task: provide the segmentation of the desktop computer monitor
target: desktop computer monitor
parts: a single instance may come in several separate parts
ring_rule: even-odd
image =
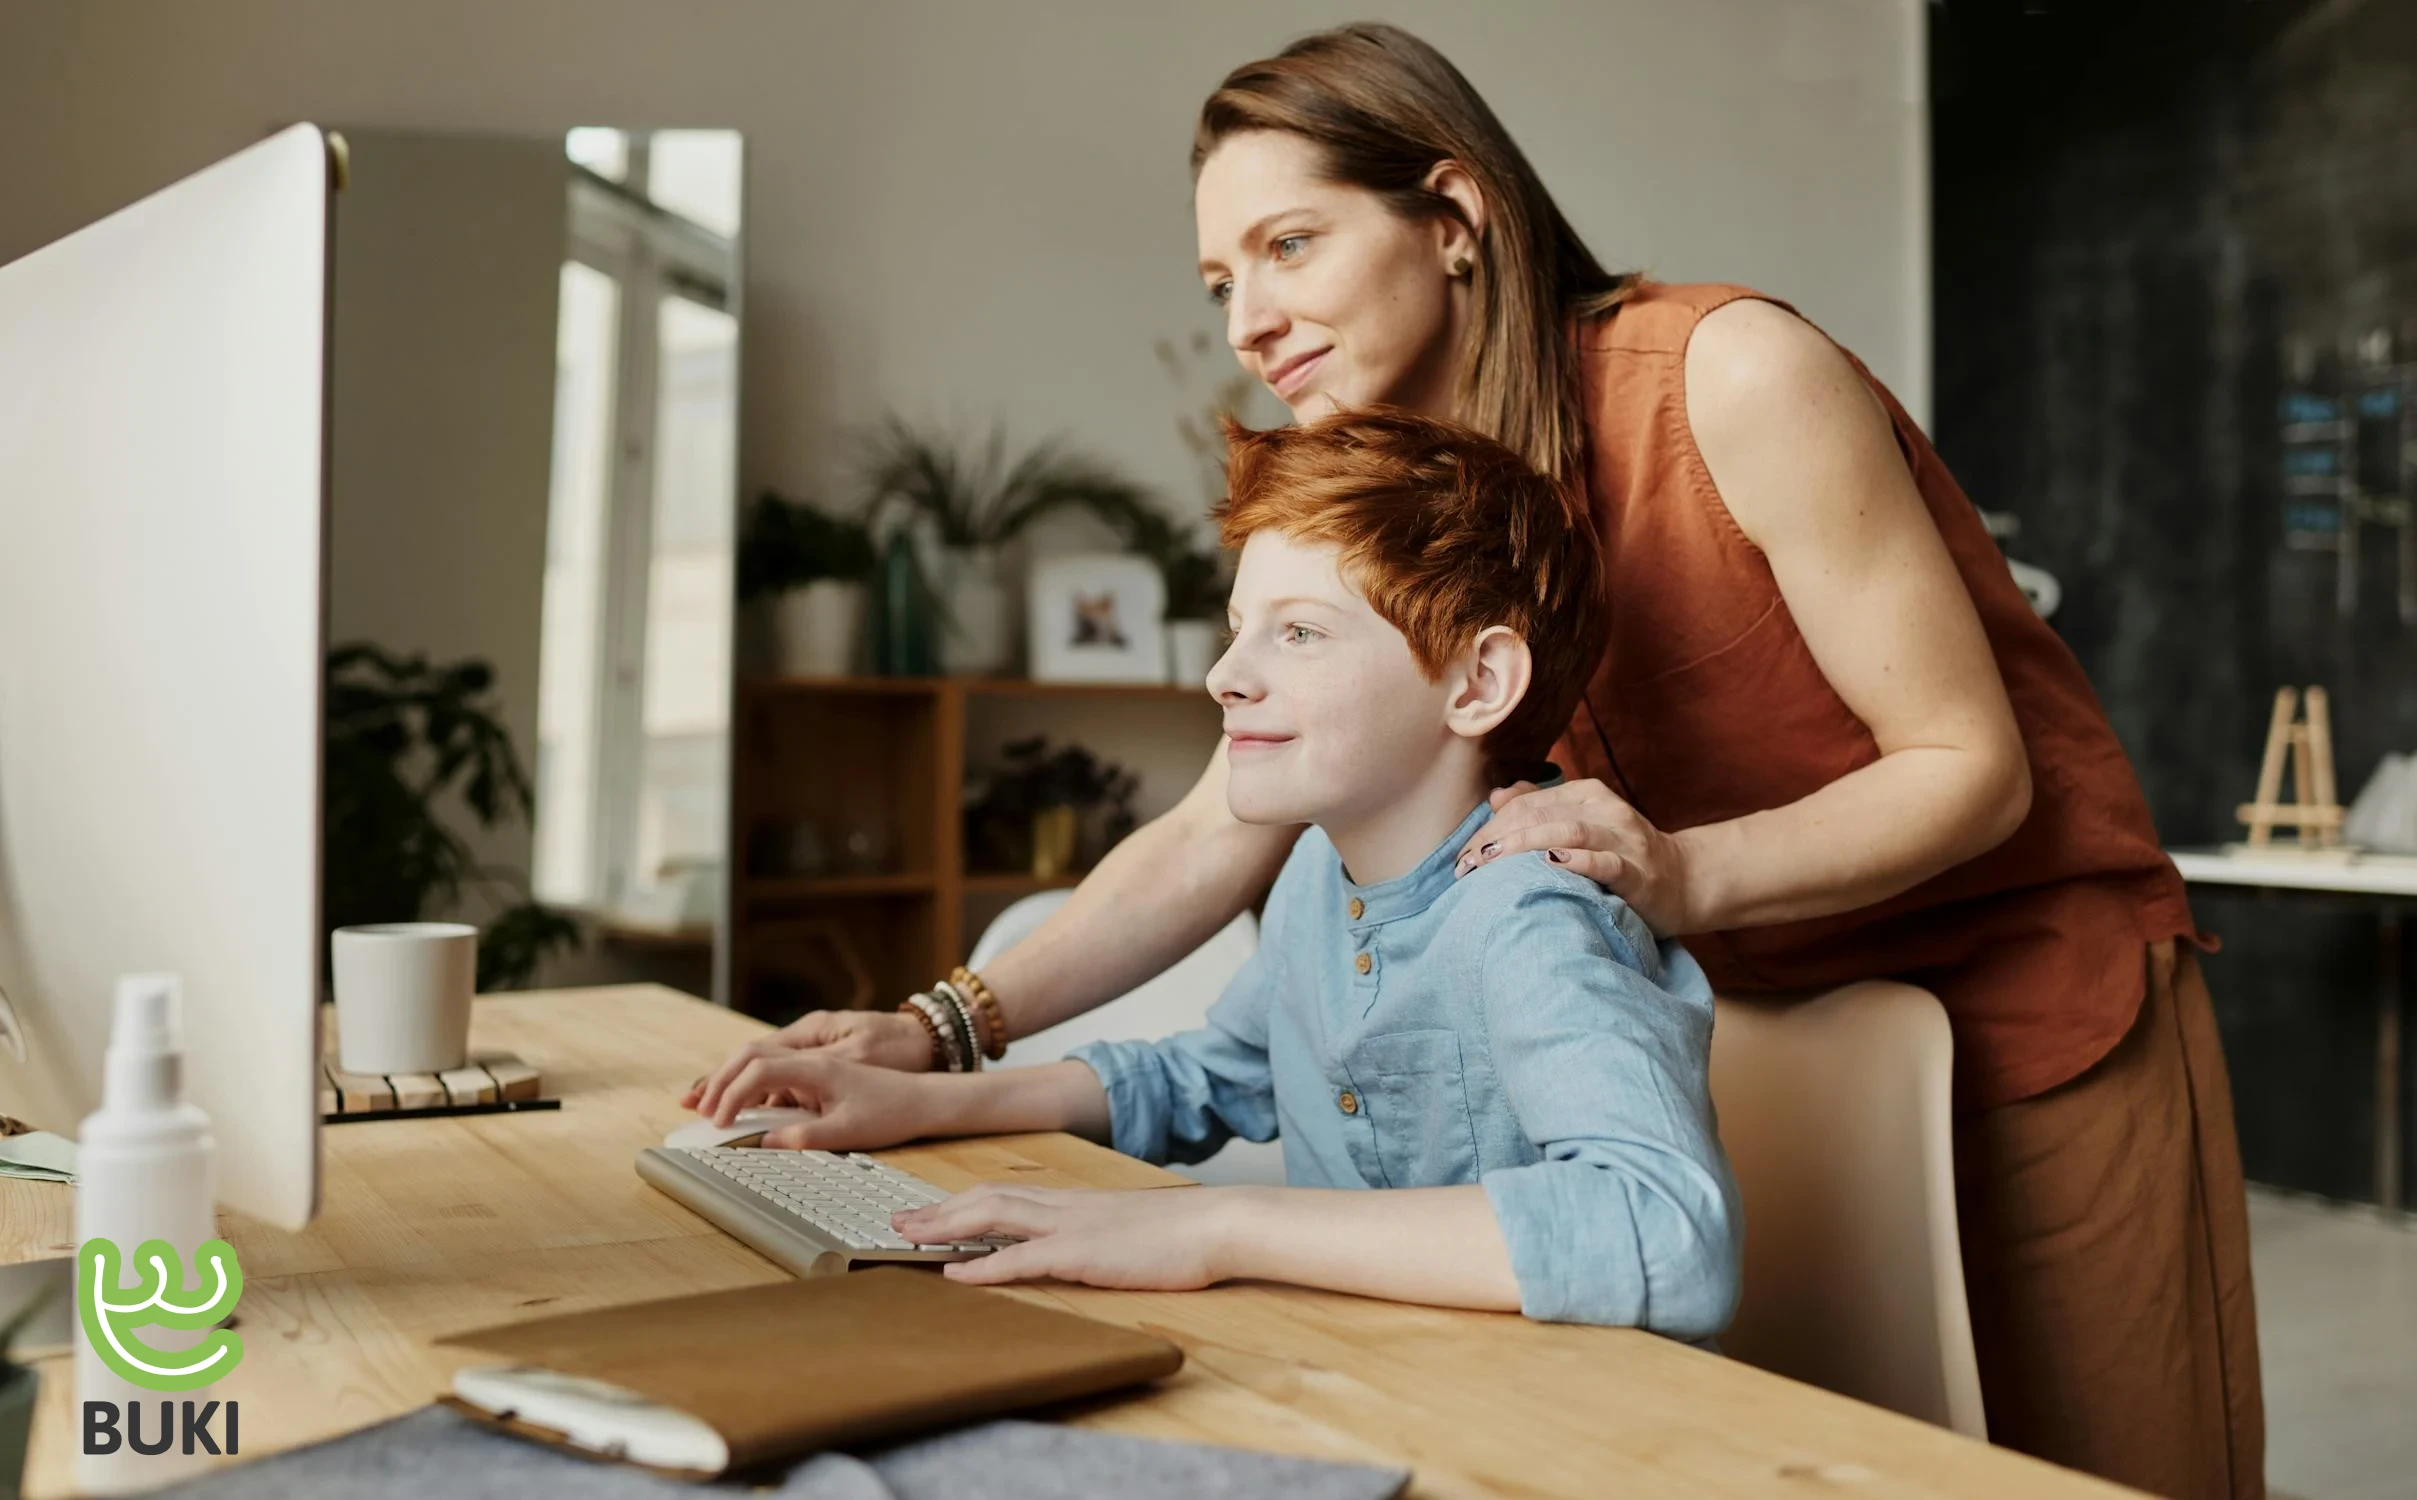
[[[324,421],[331,172],[327,137],[298,125],[0,270],[0,992],[0,1110],[67,1134],[97,1102],[116,976],[146,970],[182,975],[187,1089],[214,1125],[220,1203],[282,1226],[300,1227],[315,1211],[318,1187],[318,918],[324,543]]]

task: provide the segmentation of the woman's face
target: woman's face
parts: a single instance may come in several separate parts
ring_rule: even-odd
[[[1195,192],[1201,274],[1212,299],[1225,310],[1228,339],[1246,371],[1264,383],[1302,421],[1341,407],[1393,405],[1448,418],[1468,282],[1452,275],[1454,260],[1475,255],[1474,239],[1457,220],[1405,220],[1367,190],[1322,179],[1318,148],[1288,132],[1256,131],[1230,136],[1203,162]]]

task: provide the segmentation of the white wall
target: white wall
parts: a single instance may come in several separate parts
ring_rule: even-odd
[[[1792,300],[1870,362],[1920,416],[1927,412],[1928,333],[1920,9],[1917,0],[1392,0],[1231,0],[1206,8],[1100,0],[899,0],[877,5],[775,0],[446,0],[340,5],[304,0],[0,3],[0,260],[15,257],[292,120],[449,130],[555,131],[576,123],[738,127],[751,141],[743,484],[823,495],[843,430],[888,409],[976,428],[999,416],[1024,437],[1063,430],[1194,505],[1198,492],[1172,424],[1182,402],[1150,352],[1153,337],[1217,326],[1194,280],[1186,154],[1195,107],[1227,68],[1313,28],[1373,11],[1418,31],[1450,54],[1494,105],[1602,258],[1674,279],[1740,279]]]

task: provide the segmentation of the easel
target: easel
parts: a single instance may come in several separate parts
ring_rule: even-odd
[[[2310,686],[2305,693],[2306,719],[2300,719],[2300,690],[2285,686],[2276,691],[2254,802],[2239,806],[2238,816],[2248,828],[2247,845],[2261,849],[2273,847],[2272,835],[2276,826],[2295,828],[2299,849],[2340,849],[2344,811],[2337,801],[2327,693],[2322,686]],[[2294,786],[2294,801],[2278,801],[2286,759],[2290,761]]]

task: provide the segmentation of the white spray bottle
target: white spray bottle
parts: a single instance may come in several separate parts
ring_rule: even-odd
[[[137,1247],[150,1239],[166,1240],[185,1261],[185,1291],[195,1286],[194,1251],[217,1235],[214,1206],[214,1141],[206,1114],[184,1097],[180,978],[172,974],[127,975],[118,981],[101,1108],[83,1120],[79,1135],[75,1238],[79,1284],[93,1269],[81,1247],[96,1237],[108,1237],[130,1261]],[[136,1387],[109,1369],[89,1346],[80,1315],[76,1327],[76,1484],[81,1493],[116,1494],[154,1487],[197,1468],[176,1441],[153,1454],[138,1453],[129,1438],[138,1434],[147,1448],[159,1442],[163,1396]],[[84,1453],[85,1404],[108,1401],[118,1408],[116,1449],[106,1454]],[[190,1348],[206,1334],[152,1326],[140,1331],[145,1343],[162,1350]],[[130,1265],[121,1271],[119,1291],[135,1287]]]

